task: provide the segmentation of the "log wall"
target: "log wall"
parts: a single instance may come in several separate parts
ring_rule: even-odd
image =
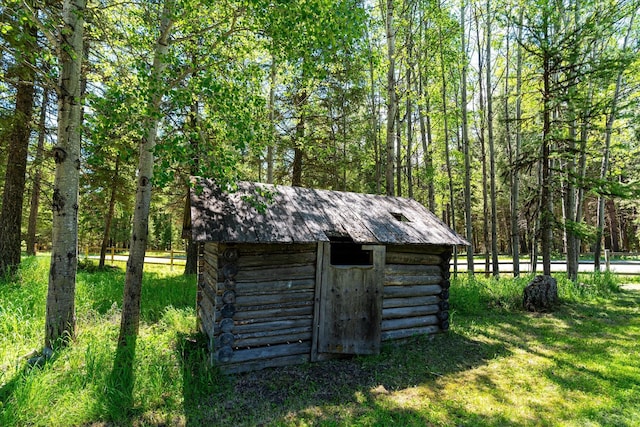
[[[383,308],[382,315],[382,341],[405,338],[418,334],[431,334],[449,329],[449,265],[452,248],[444,246],[389,245],[386,249],[386,257]]]
[[[231,373],[308,362],[311,356],[316,280],[317,244],[227,244],[207,243],[200,246],[198,286],[198,326],[209,338],[211,361],[221,366],[224,371]],[[382,341],[406,338],[418,334],[431,334],[449,329],[449,264],[452,247],[442,246],[391,245],[386,247],[382,311],[381,337]]]
[[[222,244],[206,243],[203,252],[203,283],[198,305],[201,315],[202,329],[210,338],[212,361],[223,366],[224,371],[231,373],[306,362],[310,356],[313,315],[315,282],[316,244]]]

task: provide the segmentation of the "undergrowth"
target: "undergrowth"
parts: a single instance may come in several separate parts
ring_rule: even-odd
[[[490,308],[510,311],[522,309],[523,291],[527,284],[533,279],[534,275],[522,275],[517,278],[510,277],[498,279],[491,277],[487,278],[477,274],[471,278],[465,274],[458,274],[457,278],[451,280],[450,304],[455,313],[470,314],[475,315],[485,313]],[[608,272],[579,274],[577,282],[569,280],[564,274],[557,274],[553,276],[558,281],[558,294],[560,301],[566,303],[591,301],[609,296],[620,289],[620,279],[615,274]]]

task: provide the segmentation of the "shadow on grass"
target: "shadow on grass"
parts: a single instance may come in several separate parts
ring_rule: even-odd
[[[366,414],[367,424],[378,425],[424,425],[429,423],[421,414],[408,408],[388,407],[379,407],[376,395],[380,389],[386,393],[423,384],[435,387],[440,377],[479,366],[494,358],[508,354],[504,346],[474,341],[454,332],[433,337],[414,337],[403,343],[386,344],[378,356],[358,357],[257,371],[226,378],[217,373],[193,365],[194,360],[183,357],[185,411],[190,425],[257,425],[282,422],[288,419],[286,414],[295,414],[296,423],[307,418],[314,424],[321,422],[344,424],[344,414],[332,412],[343,405],[358,407],[375,407],[375,412]],[[208,367],[206,359],[206,346],[200,346],[195,354],[203,354],[201,363]],[[212,375],[209,385],[203,388],[200,382],[205,376],[200,369]],[[305,415],[309,408],[320,408],[315,412]],[[191,368],[186,370],[187,362]]]
[[[599,425],[638,425],[634,420],[640,420],[640,411],[638,407],[640,368],[635,362],[640,351],[640,292],[619,292],[603,302],[579,303],[563,303],[552,313],[515,313],[491,332],[483,331],[484,335],[493,340],[500,340],[531,355],[547,359],[549,366],[541,371],[541,379],[552,383],[567,396],[587,396],[585,400],[593,403],[567,409],[577,420],[589,420]],[[549,407],[533,403],[537,413],[543,414],[549,411]],[[570,403],[558,402],[559,408]]]
[[[212,395],[224,395],[230,391],[230,384],[227,378],[215,367],[210,366],[206,338],[203,334],[179,334],[176,348],[181,365],[183,384],[183,402],[186,421],[187,426],[195,426],[206,425],[203,413],[206,413],[206,409],[203,405]]]
[[[117,346],[112,370],[107,378],[104,397],[104,403],[108,418],[120,425],[131,425],[135,414],[134,407],[133,391],[135,378],[134,373],[134,366],[136,346],[136,337],[129,337],[125,346]]]

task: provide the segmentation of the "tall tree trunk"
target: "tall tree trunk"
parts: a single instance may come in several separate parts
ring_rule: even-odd
[[[609,114],[607,116],[605,132],[605,144],[603,152],[603,157],[601,165],[600,180],[606,180],[609,172],[609,165],[611,138],[613,130],[613,126],[614,122],[617,117],[617,105],[620,94],[623,71],[622,67],[618,72],[614,93],[611,101]],[[602,250],[602,240],[605,218],[605,197],[600,194],[598,198],[597,219],[597,231],[594,252],[594,271],[600,271],[600,258]],[[633,26],[633,22],[635,18],[636,9],[634,9],[631,16],[629,25],[624,40],[622,48],[623,52],[627,48],[629,39]]]
[[[397,106],[395,82],[395,41],[394,18],[394,7],[393,0],[387,0],[386,21],[386,29],[387,49],[389,65],[387,76],[387,103],[386,164],[385,174],[386,180],[386,194],[390,196],[394,196],[394,136],[394,125],[397,112]]]
[[[456,230],[455,212],[454,187],[450,156],[447,100],[446,94],[447,90],[444,57],[443,32],[441,23],[440,25],[439,23],[438,30],[440,57],[441,79],[441,90],[444,134],[445,160],[446,164],[448,181],[451,222],[451,229]],[[453,256],[454,277],[457,277],[457,249],[454,245]],[[442,4],[439,3],[438,7],[442,10]]]
[[[19,48],[25,59],[23,63],[18,63],[15,70],[18,78],[15,109],[8,140],[7,163],[2,201],[2,208],[0,212],[0,276],[7,273],[13,273],[20,263],[21,251],[21,225],[26,179],[26,169],[34,100],[35,61],[33,57],[33,52],[38,29],[28,21],[25,21],[23,29],[25,35],[24,40]]]
[[[200,164],[199,146],[200,140],[199,113],[199,104],[196,98],[190,106],[190,111],[188,115],[188,121],[187,126],[191,129],[189,143],[192,155],[192,162],[190,166],[190,175],[194,176],[199,174]],[[186,259],[184,273],[186,275],[194,275],[198,273],[198,244],[189,236],[186,243]],[[183,218],[190,218],[190,182],[186,182],[187,192],[184,209]],[[197,70],[197,55],[195,52],[192,57],[192,63]],[[270,115],[273,113],[270,110]],[[269,165],[269,158],[267,162]]]
[[[159,112],[162,96],[163,74],[167,64],[165,62],[169,47],[169,39],[173,22],[172,15],[174,8],[174,0],[165,0],[162,12],[159,36],[155,46],[153,63],[150,80],[150,85],[154,90],[150,91],[148,102],[149,115],[146,119],[145,128],[146,133],[139,146],[139,153],[137,189],[129,258],[126,272],[123,305],[118,343],[119,348],[134,344],[139,331],[140,309],[140,301],[144,260],[148,235],[149,214],[151,201],[154,156],[153,151],[156,144]]]
[[[398,107],[396,117],[396,145],[395,143],[396,151],[396,169],[395,167],[396,175],[396,196],[401,197],[402,195],[402,145],[401,126],[402,126]]]
[[[464,184],[464,189],[466,229],[466,238],[470,246],[467,247],[467,271],[470,276],[474,276],[474,257],[472,223],[471,194],[471,178],[470,143],[468,133],[467,100],[467,71],[468,67],[467,60],[466,33],[465,27],[466,15],[466,0],[461,0],[461,16],[460,20],[461,30],[461,46],[463,54],[461,76],[461,105],[462,127],[462,143],[464,158],[465,169]]]
[[[514,163],[511,168],[512,172],[511,203],[512,213],[511,233],[512,243],[513,267],[514,277],[519,277],[520,273],[520,241],[519,218],[519,189],[520,181],[518,168]],[[523,63],[522,46],[518,42],[517,53],[516,78],[516,105],[515,118],[516,128],[514,158],[516,163],[519,161],[522,142],[522,110],[521,106],[522,100],[522,69]],[[522,40],[523,24],[523,7],[521,7],[518,20],[518,40]]]
[[[75,334],[75,291],[77,264],[78,220],[78,200],[80,157],[80,134],[82,110],[81,93],[85,0],[65,0],[63,6],[63,16],[64,24],[60,37],[60,71],[58,89],[58,127],[57,142],[53,152],[56,165],[52,200],[53,206],[52,247],[46,310],[45,337],[45,347],[63,344],[65,339],[73,338]]]
[[[543,275],[551,275],[551,254],[553,215],[550,188],[551,183],[550,164],[551,110],[551,63],[549,49],[548,18],[546,10],[543,11],[545,22],[544,26],[546,46],[543,51],[543,128],[541,152],[541,173],[540,216],[541,244],[543,268]]]
[[[275,93],[276,79],[277,75],[276,71],[277,64],[274,56],[272,56],[272,61],[270,73],[269,103],[268,105],[269,117],[269,124],[271,128],[271,135],[273,139],[267,148],[267,183],[273,184],[274,180],[273,176],[274,164],[274,146],[276,139],[275,109]],[[195,252],[197,255],[197,248]]]
[[[483,208],[483,233],[484,247],[485,269],[485,276],[489,278],[490,274],[489,221],[488,223],[489,213],[489,207],[487,189],[487,172],[486,149],[485,131],[486,123],[486,109],[484,100],[483,79],[483,68],[482,55],[477,55],[478,63],[478,71],[480,122],[480,127],[478,136],[480,141],[482,168],[482,186]],[[476,35],[477,51],[482,52],[480,32],[480,25],[478,16],[476,12],[475,18],[476,24]]]
[[[303,89],[296,94],[294,102],[299,112],[299,116],[296,128],[294,146],[294,155],[292,179],[292,186],[302,186],[302,175],[303,159],[304,153],[302,148],[305,135],[305,130],[306,122],[305,111],[307,100],[307,95],[306,90]]]
[[[487,121],[490,173],[491,225],[491,242],[492,264],[493,277],[499,277],[499,267],[497,237],[497,206],[495,160],[493,125],[492,95],[491,68],[491,17],[490,0],[487,0],[486,5],[487,18],[486,16],[486,28],[487,36],[486,47],[486,83],[487,105]]]
[[[42,102],[38,127],[38,143],[34,163],[34,169],[35,169],[31,194],[28,227],[26,239],[26,249],[28,255],[33,256],[36,254],[36,249],[37,221],[40,203],[41,184],[42,176],[42,165],[44,154],[44,144],[46,136],[46,122],[47,108],[49,100],[49,90],[45,87],[43,90]]]
[[[377,95],[375,80],[375,66],[373,50],[371,43],[371,35],[367,29],[368,66],[370,91],[369,95],[370,99],[370,122],[370,139],[373,147],[375,160],[375,172],[376,194],[381,194],[382,184],[382,164],[380,140],[379,107],[376,102]]]
[[[578,165],[580,181],[585,178],[587,170],[587,145],[589,133],[591,109],[591,105],[593,96],[593,84],[589,82],[586,101],[582,114],[580,130],[580,156]],[[584,218],[584,185],[579,185],[578,187],[576,199],[576,209],[574,221],[577,223],[582,223]],[[579,257],[581,249],[581,238],[576,235],[576,243],[575,264],[579,267]]]
[[[109,207],[105,221],[99,261],[99,268],[104,268],[105,264],[107,251],[110,238],[111,225],[115,211],[115,207],[117,195],[119,171],[120,159],[120,153],[117,154],[113,176],[111,182],[111,193],[109,203]]]
[[[412,164],[413,138],[412,105],[411,89],[412,81],[411,82],[412,76],[412,46],[411,31],[409,31],[407,46],[408,52],[407,70],[406,71],[407,75],[406,106],[407,138],[406,164],[408,197],[413,199],[413,187]]]

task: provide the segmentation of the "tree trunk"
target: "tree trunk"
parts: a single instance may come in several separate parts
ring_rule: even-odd
[[[550,275],[552,234],[552,218],[553,214],[550,190],[551,181],[550,166],[550,133],[551,129],[550,106],[551,99],[550,86],[551,74],[549,53],[546,49],[543,53],[543,127],[541,154],[542,169],[540,202],[541,206],[540,215],[541,244],[543,268],[543,275]],[[548,24],[545,28],[545,32],[548,31]]]
[[[42,165],[44,154],[44,144],[46,136],[46,119],[47,107],[49,100],[49,90],[44,87],[38,129],[38,143],[34,163],[34,175],[30,203],[30,208],[26,241],[26,249],[28,255],[33,256],[36,254],[37,219],[38,215],[41,189],[42,171]]]
[[[105,221],[105,225],[101,247],[99,263],[99,268],[104,268],[105,265],[106,255],[110,238],[111,225],[114,214],[117,194],[120,158],[120,154],[117,154],[114,173],[111,184],[111,193],[109,203],[109,207]]]
[[[483,231],[484,247],[485,269],[485,276],[490,277],[489,231],[488,215],[489,207],[487,189],[487,171],[486,152],[485,129],[485,108],[483,84],[483,72],[482,55],[478,55],[478,72],[480,121],[480,128],[478,136],[480,141],[482,169],[482,186],[483,208]],[[480,32],[480,25],[477,13],[475,17],[476,23],[476,39],[478,52],[482,52]]]
[[[306,121],[305,114],[305,110],[307,99],[307,94],[305,90],[301,90],[298,94],[296,94],[294,102],[299,112],[299,117],[296,125],[296,129],[294,145],[294,155],[292,179],[292,186],[302,186],[302,177],[303,157],[304,153],[302,149],[305,132]]]
[[[451,222],[451,228],[456,231],[455,212],[454,187],[450,156],[449,141],[448,112],[446,94],[447,90],[444,59],[444,49],[443,42],[442,25],[440,24],[438,28],[441,74],[441,92],[443,117],[444,137],[445,159],[448,180],[450,208]],[[457,249],[454,245],[453,256],[454,278],[457,274]],[[438,8],[442,8],[441,3]]]
[[[466,248],[467,254],[467,269],[470,276],[474,276],[474,260],[471,201],[471,182],[470,145],[468,133],[467,100],[467,54],[465,25],[466,15],[466,0],[461,0],[461,17],[460,21],[461,29],[461,45],[463,54],[461,76],[461,105],[462,127],[462,142],[465,168],[464,185],[465,212],[466,226],[466,238],[470,245]]]
[[[162,12],[159,37],[156,42],[150,84],[156,89],[149,92],[148,107],[149,114],[145,123],[146,134],[140,142],[136,199],[130,248],[130,255],[127,264],[124,292],[123,305],[118,343],[118,347],[126,347],[128,343],[133,343],[138,334],[140,315],[140,300],[142,284],[142,278],[148,233],[149,214],[151,199],[154,157],[153,151],[156,143],[159,113],[162,96],[162,81],[169,45],[169,38],[173,21],[171,15],[174,9],[172,0],[165,0]]]
[[[58,93],[58,128],[57,141],[53,154],[56,165],[52,199],[53,205],[52,248],[46,309],[45,347],[56,346],[75,336],[75,291],[77,263],[78,215],[78,199],[80,156],[80,135],[82,110],[81,93],[85,0],[65,0],[63,6],[64,27],[61,34],[60,47],[60,71]]]
[[[606,203],[606,208],[608,212],[609,221],[610,241],[610,248],[612,252],[620,252],[620,227],[618,219],[618,216],[614,201],[612,199],[608,199]]]
[[[499,267],[497,237],[497,206],[495,160],[494,140],[493,129],[492,91],[491,74],[491,17],[490,0],[487,0],[486,5],[487,16],[486,27],[487,34],[486,49],[486,83],[487,105],[487,122],[490,171],[490,186],[491,220],[491,242],[492,264],[493,277],[499,277]]]
[[[609,163],[611,139],[613,128],[613,124],[617,116],[617,105],[621,87],[623,70],[621,68],[618,72],[613,98],[611,100],[611,106],[610,111],[607,117],[605,132],[605,143],[601,167],[600,176],[600,180],[606,180],[609,170]],[[597,230],[594,253],[594,271],[600,271],[600,258],[602,250],[602,238],[605,216],[604,211],[605,199],[603,195],[599,195],[598,199],[597,218]],[[624,51],[627,47],[635,16],[636,10],[634,9],[630,19],[629,26],[623,44],[622,50]]]
[[[395,82],[395,36],[393,16],[394,12],[393,0],[387,0],[386,21],[386,34],[389,65],[387,76],[387,112],[386,155],[386,167],[385,171],[386,183],[386,193],[389,197],[394,195],[394,136],[394,125],[397,112],[397,106]]]
[[[520,242],[519,219],[519,188],[520,182],[518,169],[515,164],[512,167],[512,186],[511,190],[512,218],[511,230],[514,277],[519,277],[520,273]],[[517,163],[519,161],[522,142],[522,111],[521,107],[522,99],[522,69],[523,63],[522,46],[518,43],[517,53],[516,78],[516,107],[515,116],[516,124],[515,147],[514,158]],[[518,40],[522,40],[523,7],[521,7],[518,20]]]
[[[413,134],[412,109],[411,88],[412,80],[411,82],[412,74],[412,46],[411,31],[409,31],[407,45],[408,52],[407,71],[406,69],[407,76],[407,80],[406,84],[407,88],[406,93],[406,110],[407,132],[407,145],[406,160],[407,182],[408,197],[413,199],[413,183],[412,168]]]
[[[7,161],[2,202],[2,208],[0,212],[0,276],[7,273],[12,274],[20,263],[21,251],[21,225],[26,179],[26,169],[34,99],[35,61],[32,54],[37,34],[37,28],[26,20],[23,31],[27,35],[19,48],[23,51],[26,63],[19,63],[16,68],[18,80],[16,97],[15,112],[8,139]]]
[[[396,166],[395,170],[396,174],[396,196],[401,197],[402,195],[402,153],[401,126],[402,126],[398,107],[396,117],[396,128],[395,126],[396,134],[395,144],[396,150]]]
[[[273,184],[274,180],[273,176],[274,164],[274,146],[276,139],[275,109],[275,90],[277,73],[276,72],[276,62],[275,57],[272,57],[272,61],[270,73],[269,103],[268,105],[269,117],[269,124],[271,127],[271,135],[273,139],[267,148],[267,183]],[[197,254],[197,249],[191,251]]]

